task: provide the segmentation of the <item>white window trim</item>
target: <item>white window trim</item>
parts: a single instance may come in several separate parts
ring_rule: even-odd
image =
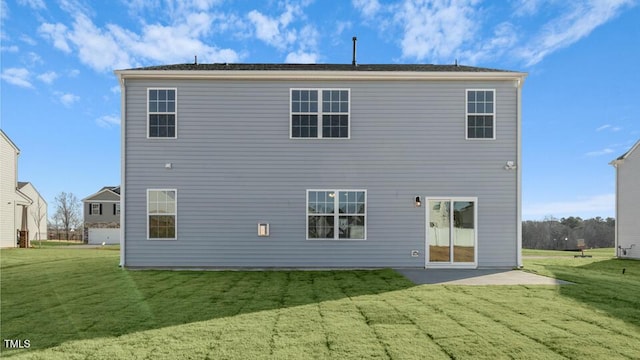
[[[178,194],[177,189],[173,188],[150,188],[152,189],[147,189],[146,194],[146,226],[147,240],[160,241],[166,241],[177,240],[178,230],[178,219],[177,215],[178,209]],[[175,238],[151,238],[149,232],[149,219],[150,215],[149,210],[149,193],[152,191],[171,191],[175,192],[175,213],[171,214],[162,214],[165,215],[173,215],[175,218],[174,222],[175,226],[175,232],[174,230]]]
[[[91,210],[91,215],[101,215],[100,212],[100,203],[98,203],[92,202],[91,204],[90,202]],[[94,211],[94,206],[97,206],[97,212],[95,209]]]
[[[425,268],[459,268],[474,269],[478,267],[478,238],[479,226],[478,222],[479,206],[477,197],[432,197],[424,196],[425,220]],[[430,219],[429,202],[433,200],[440,201],[448,201],[452,202],[461,201],[470,201],[474,202],[475,211],[474,212],[474,224],[475,228],[474,237],[474,262],[470,262],[462,263],[463,262],[454,263],[452,259],[450,262],[441,262],[437,263],[433,262],[429,262],[430,251],[429,246],[429,233]],[[453,226],[454,217],[450,215],[450,228]]]
[[[315,241],[362,241],[367,240],[368,214],[368,195],[366,189],[307,189],[305,195],[306,214],[305,223],[305,236],[306,240]],[[336,192],[334,200],[334,208],[336,211],[334,214],[334,238],[309,238],[309,215],[310,217],[308,201],[309,197],[309,192],[313,192],[316,191]],[[339,232],[336,231],[338,222],[335,220],[340,216],[364,216],[364,239],[339,238]],[[364,214],[340,214],[337,210],[339,207],[338,197],[339,192],[364,192],[365,196],[365,203]]]
[[[464,102],[465,108],[465,120],[464,118],[465,138],[466,140],[475,141],[488,141],[496,139],[497,129],[497,106],[496,89],[484,89],[480,88],[478,89],[466,89]],[[490,138],[469,138],[468,129],[468,123],[470,115],[475,115],[479,116],[486,115],[493,115],[493,136]],[[493,92],[493,113],[468,113],[468,93],[471,91],[489,91]]]
[[[121,211],[121,206],[120,202],[116,202],[118,203],[115,203],[116,209],[116,214],[114,215],[120,215]]]
[[[178,110],[178,93],[177,88],[161,87],[149,87],[146,91],[146,104],[145,102],[146,109],[147,139],[157,140],[156,139],[162,140],[165,139],[178,139],[178,118],[177,114]],[[151,114],[173,114],[175,119],[175,132],[174,137],[150,137],[150,126],[149,119]],[[149,112],[149,94],[151,90],[175,90],[175,107],[173,112]]]
[[[351,88],[290,88],[289,91],[289,131],[290,139],[297,140],[346,140],[351,139],[351,129],[352,125],[351,108]],[[348,95],[348,111],[345,113],[327,113],[335,115],[338,114],[342,115],[346,114],[348,117],[348,135],[346,138],[342,137],[322,137],[322,115],[324,115],[322,108],[322,91],[347,91]],[[318,137],[292,137],[292,117],[294,114],[299,115],[303,114],[312,115],[317,115],[318,119]],[[314,113],[301,113],[292,111],[292,104],[293,98],[292,94],[294,90],[311,91],[318,91],[318,111]]]

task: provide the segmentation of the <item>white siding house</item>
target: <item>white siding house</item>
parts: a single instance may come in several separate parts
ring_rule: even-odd
[[[1,129],[0,132],[0,247],[16,247],[16,227],[15,229],[16,217],[15,213],[17,207],[16,200],[21,200],[16,190],[17,178],[17,160],[20,150]]]
[[[17,230],[28,230],[28,240],[47,239],[47,204],[31,183],[17,181],[19,149],[4,132],[0,129],[0,247],[17,247]],[[39,229],[36,223],[35,216],[41,219]]]
[[[37,190],[31,182],[18,182],[18,190],[30,199],[31,203],[27,210],[27,227],[29,234],[29,240],[46,240],[48,235],[47,228],[47,223],[48,215],[47,211],[48,205],[46,201]]]
[[[624,258],[633,258],[640,259],[640,159],[640,139],[626,153],[610,163],[616,168],[616,242],[617,256]]]

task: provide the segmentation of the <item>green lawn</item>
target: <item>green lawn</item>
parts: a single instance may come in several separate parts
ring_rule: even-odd
[[[81,241],[77,241],[57,240],[31,240],[30,243],[31,246],[36,248],[45,247],[57,247],[62,246],[77,245],[81,245],[85,244]]]
[[[13,249],[0,251],[1,283],[1,339],[30,339],[30,349],[9,350],[2,347],[1,358],[68,359],[102,358],[107,359],[258,359],[267,358],[290,359],[479,359],[562,359],[638,359],[640,346],[640,262],[597,255],[590,259],[573,258],[573,254],[525,259],[525,268],[530,271],[562,278],[577,283],[569,286],[491,286],[413,285],[392,270],[360,271],[275,271],[271,272],[125,271],[118,268],[118,252],[81,249]]]
[[[523,249],[523,256],[541,256],[548,257],[552,256],[567,257],[572,257],[575,255],[579,255],[582,253],[579,251],[572,251],[550,250]],[[600,248],[596,249],[584,249],[584,255],[591,255],[593,256],[610,258],[615,256],[615,248]]]

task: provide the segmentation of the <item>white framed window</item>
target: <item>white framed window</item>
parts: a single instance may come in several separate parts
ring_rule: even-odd
[[[120,215],[120,203],[114,203],[114,215]]]
[[[102,207],[100,203],[91,203],[90,206],[90,214],[93,215],[101,215],[102,213]]]
[[[494,89],[466,89],[466,125],[465,129],[466,135],[466,139],[482,139],[491,140],[496,138],[496,102]]]
[[[147,88],[147,102],[148,138],[177,138],[177,88]]]
[[[367,211],[366,206],[367,194],[367,190],[337,190],[323,189],[319,190],[311,189],[306,191],[307,203],[306,218],[307,240],[366,240],[366,223]]]
[[[350,139],[350,89],[290,89],[290,138],[327,138]]]
[[[177,189],[147,189],[147,238],[150,240],[175,240],[177,237]]]

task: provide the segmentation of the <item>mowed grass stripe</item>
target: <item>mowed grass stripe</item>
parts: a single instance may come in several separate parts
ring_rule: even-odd
[[[564,328],[557,323],[547,323],[530,320],[531,318],[516,313],[507,308],[495,304],[489,301],[485,301],[474,296],[458,291],[458,295],[455,300],[458,305],[465,303],[469,307],[483,316],[491,319],[513,332],[524,336],[532,340],[551,351],[564,357],[585,356],[584,349],[578,347],[571,341],[562,341],[560,346],[553,340],[561,338],[566,340],[576,338],[576,333]],[[601,344],[600,348],[608,349],[607,353],[618,353],[607,344]],[[548,357],[550,355],[540,352],[535,355]],[[537,303],[533,302],[528,305],[536,308]],[[583,327],[591,327],[590,324],[583,323]],[[530,350],[534,350],[534,347],[527,346]]]
[[[640,350],[640,302],[637,295],[640,284],[640,262],[607,258],[577,259],[560,256],[524,261],[527,270],[576,281],[577,285],[557,287],[542,286],[484,287],[413,285],[392,270],[360,271],[276,271],[266,272],[226,271],[129,271],[118,269],[118,252],[97,250],[48,249],[25,250],[1,251],[2,337],[6,339],[31,339],[32,348],[19,350],[2,349],[1,358],[77,359],[96,358],[158,359],[274,359],[361,359],[450,358],[463,359],[572,358],[636,358]]]

